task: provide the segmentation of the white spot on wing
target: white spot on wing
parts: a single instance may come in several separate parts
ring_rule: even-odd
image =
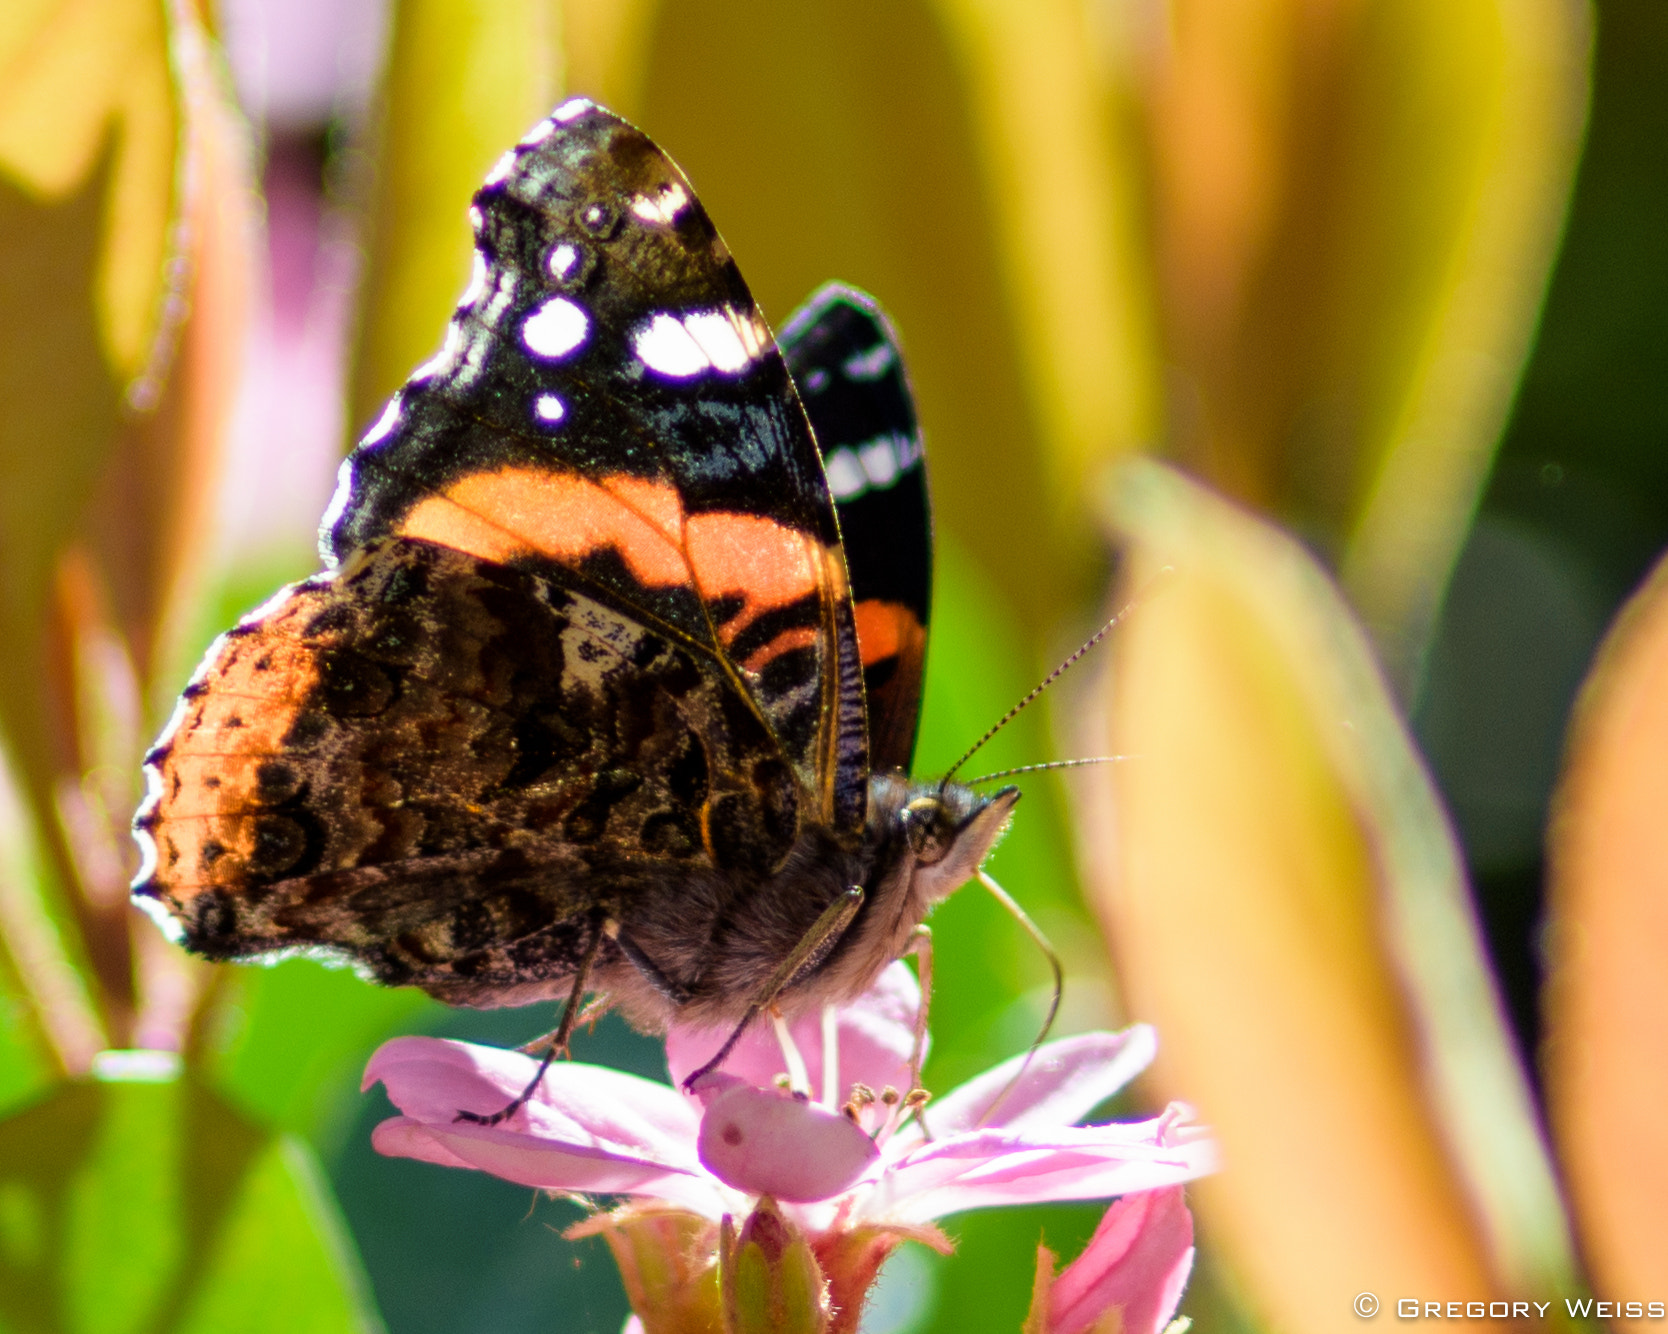
[[[881,437],[860,447],[858,453],[863,470],[869,481],[876,489],[886,489],[895,483],[900,471],[900,463],[891,437]]]
[[[894,360],[894,350],[890,344],[884,342],[866,352],[852,356],[843,363],[843,370],[848,378],[861,381],[877,379],[890,368]]]
[[[522,340],[530,352],[547,359],[561,358],[576,349],[587,339],[589,320],[583,309],[567,297],[554,297],[547,301],[525,320],[522,326]]]
[[[518,153],[512,148],[504,152],[494,165],[485,178],[484,185],[491,186],[499,183],[508,177],[515,168]]]
[[[354,482],[353,461],[351,456],[342,461],[338,470],[336,487],[330,502],[320,521],[319,549],[321,557],[329,567],[337,564],[329,540],[331,532],[342,517],[351,497]]]
[[[472,228],[477,234],[482,229],[484,221],[481,211],[477,206],[471,205],[468,214]]]
[[[435,355],[416,369],[409,378],[413,382],[420,382],[445,374],[451,370],[462,347],[462,334],[455,320],[448,325],[443,345]]]
[[[689,202],[689,196],[681,183],[674,181],[663,186],[655,196],[641,195],[635,196],[630,207],[633,213],[646,222],[658,225],[670,225]]]
[[[590,99],[582,97],[575,97],[569,99],[560,105],[553,114],[551,119],[557,122],[566,123],[578,117],[595,104]]]
[[[484,365],[484,360],[490,345],[490,333],[477,331],[470,336],[461,362],[452,379],[452,387],[458,391],[467,390],[479,377]],[[500,294],[485,313],[485,318],[489,323],[494,320],[502,302],[508,303]]]
[[[536,398],[533,406],[535,414],[543,423],[554,423],[561,421],[565,415],[565,407],[561,399],[553,394],[542,394]]]
[[[579,258],[577,249],[571,244],[564,242],[553,248],[548,260],[548,268],[552,277],[559,280],[568,277],[573,270]]]
[[[751,310],[745,314],[726,306],[726,312],[734,325],[751,359],[757,359],[773,345],[768,328],[756,310]]]
[[[383,441],[393,430],[400,420],[401,399],[397,392],[389,401],[377,421],[364,436],[360,442],[361,447],[372,447]]]
[[[733,311],[726,309],[706,312],[692,312],[683,318],[683,325],[712,366],[721,372],[734,373],[745,369],[752,357],[743,341],[739,326],[740,322]]]
[[[470,281],[458,304],[460,308],[472,307],[485,292],[488,278],[487,262],[483,253],[478,248],[473,254],[473,267]]]
[[[174,944],[184,943],[184,926],[175,919],[160,900],[147,895],[138,897],[135,901],[138,907],[150,916],[167,939]],[[155,863],[154,843],[146,836],[140,839],[142,856],[148,856],[147,862],[141,866],[141,874],[148,877],[150,871],[154,871]],[[136,879],[135,884],[142,883]]]
[[[671,314],[662,312],[656,314],[647,326],[634,334],[633,347],[636,355],[649,369],[673,378],[690,378],[710,368],[711,363],[701,346],[681,321]]]
[[[546,118],[533,127],[518,143],[523,147],[531,147],[537,145],[549,136],[555,130],[555,124],[552,119]]]
[[[851,449],[842,447],[830,452],[825,461],[825,470],[831,494],[838,501],[852,498],[867,489],[868,481],[863,467],[855,453]]]
[[[680,318],[662,311],[634,336],[634,347],[640,359],[651,369],[675,378],[689,378],[710,369],[733,374],[744,370],[770,346],[769,332],[755,312],[740,312],[729,306],[713,310],[689,312]]]
[[[513,270],[506,269],[501,275],[493,297],[482,315],[482,322],[490,327],[496,323],[513,301],[517,286],[517,276]]]
[[[145,784],[145,794],[134,816],[136,822],[146,819],[154,813],[163,795],[163,777],[157,764],[146,763],[142,768]],[[176,703],[175,712],[158,743],[159,747],[166,746],[171,740],[184,716],[189,701],[182,697]]]
[[[855,448],[841,447],[832,451],[824,461],[831,492],[836,500],[849,500],[869,490],[884,490],[894,485],[900,477],[921,459],[921,448],[917,438],[897,433],[877,437]]]

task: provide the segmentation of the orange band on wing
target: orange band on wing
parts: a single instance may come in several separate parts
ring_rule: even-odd
[[[573,473],[507,468],[494,472],[469,475],[415,506],[398,529],[402,535],[431,541],[500,563],[534,552],[569,566],[602,549],[616,550],[639,581],[650,587],[687,583],[691,573],[677,542],[682,516],[676,492],[668,485],[621,477],[602,485]]]
[[[740,665],[750,672],[759,673],[774,659],[791,650],[816,646],[821,638],[818,631],[808,627],[785,629],[765,645],[750,654]]]
[[[915,648],[924,640],[924,632],[914,612],[904,604],[873,599],[856,602],[854,611],[861,661],[865,667]]]
[[[686,516],[676,490],[668,484],[618,474],[596,481],[568,472],[505,468],[466,476],[415,506],[398,529],[401,535],[436,542],[500,564],[533,553],[572,567],[602,549],[616,551],[637,581],[648,588],[691,584],[708,603],[736,595],[744,599],[741,613],[724,624],[721,637],[728,644],[760,614],[793,603],[826,587],[833,598],[844,594],[843,568],[835,555],[812,536],[764,516],[737,512],[712,512]],[[771,645],[763,661],[794,644]]]
[[[162,754],[148,765],[161,796],[145,829],[157,848],[155,878],[175,901],[182,904],[214,885],[237,885],[256,850],[254,813],[260,808],[260,771],[264,762],[294,754],[285,737],[319,679],[319,653],[299,647],[323,603],[316,593],[293,591],[267,614],[254,632],[225,638],[203,680],[209,689],[188,698],[159,748]],[[311,638],[314,645],[328,644],[328,633]]]

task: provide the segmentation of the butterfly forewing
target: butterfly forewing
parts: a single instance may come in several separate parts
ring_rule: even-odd
[[[379,537],[398,535],[438,542],[495,561],[575,581],[610,604],[718,658],[762,717],[820,819],[851,832],[862,826],[867,770],[857,647],[839,534],[815,442],[783,359],[724,244],[679,169],[641,131],[586,101],[569,102],[505,155],[475,198],[476,273],[435,358],[417,371],[346,464],[320,543],[335,560]]]

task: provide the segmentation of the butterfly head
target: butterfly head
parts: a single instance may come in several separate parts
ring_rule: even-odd
[[[942,900],[971,877],[1006,829],[1021,792],[1012,786],[987,795],[963,784],[911,783],[896,775],[876,775],[870,798],[880,817],[891,825],[889,832],[895,845],[910,865],[911,893],[926,905]]]

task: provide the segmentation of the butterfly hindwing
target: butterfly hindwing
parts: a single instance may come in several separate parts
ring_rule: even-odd
[[[602,912],[629,925],[673,882],[686,894],[721,875],[766,874],[794,843],[798,788],[760,720],[743,705],[713,659],[553,580],[423,541],[393,537],[356,551],[338,571],[289,588],[216,645],[146,767],[153,793],[135,822],[152,859],[137,892],[163,901],[195,950],[213,957],[247,956],[306,942],[349,951],[388,983],[415,983],[454,1003],[484,995],[501,1004],[511,988],[571,971],[587,914]]]
[[[868,774],[858,645],[839,533],[816,445],[789,372],[728,251],[678,168],[641,131],[581,98],[565,104],[501,159],[474,200],[476,271],[438,355],[414,374],[346,463],[320,539],[327,559],[341,560],[369,542],[393,535],[432,541],[493,561],[559,578],[716,661],[760,716],[820,821],[851,834],[862,826]]]
[[[814,428],[838,517],[849,572],[866,687],[870,761],[875,770],[910,768],[918,725],[931,590],[931,519],[922,440],[897,338],[878,305],[866,294],[842,284],[829,284],[811,296],[781,329],[781,346]]]

